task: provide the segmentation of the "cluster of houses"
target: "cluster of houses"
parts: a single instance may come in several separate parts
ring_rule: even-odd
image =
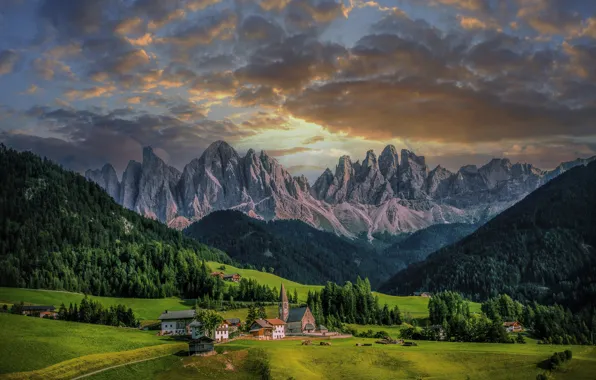
[[[242,278],[240,274],[236,273],[234,274],[226,274],[223,272],[216,272],[218,271],[210,273],[212,274],[210,275],[214,277],[219,277],[225,281],[236,282],[240,282],[241,278]]]
[[[284,284],[281,284],[278,318],[255,320],[249,328],[249,334],[254,338],[260,340],[275,340],[282,339],[289,335],[319,335],[324,336],[329,333],[327,328],[322,325],[316,326],[315,319],[308,306],[297,308],[290,308]],[[189,353],[194,354],[212,351],[214,342],[224,342],[228,340],[231,333],[237,331],[241,326],[241,319],[225,319],[210,336],[206,336],[203,324],[195,320],[196,314],[195,310],[171,311],[166,310],[159,317],[161,325],[160,335],[184,335],[192,337],[189,343]]]

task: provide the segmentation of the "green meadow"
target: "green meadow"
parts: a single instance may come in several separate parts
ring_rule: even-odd
[[[567,366],[552,374],[551,379],[563,379],[593,380],[596,372],[596,348],[577,346],[570,347],[558,346],[487,344],[420,342],[418,347],[406,347],[374,344],[374,340],[350,338],[330,340],[331,346],[319,346],[317,340],[313,346],[302,346],[300,341],[236,341],[218,346],[219,355],[209,357],[164,358],[107,371],[89,378],[106,380],[128,378],[161,379],[259,379],[245,368],[243,359],[251,348],[263,348],[270,354],[272,379],[316,380],[331,379],[427,379],[464,380],[468,379],[489,380],[534,380],[537,374],[546,372],[537,366],[554,352],[569,348],[573,350],[574,358]],[[356,347],[355,343],[373,343],[373,347]]]
[[[122,328],[53,320],[2,313],[0,313],[0,327],[2,344],[0,344],[0,373],[28,371],[39,369],[64,361],[86,355],[132,350],[144,347],[164,344],[170,341],[157,337],[154,332],[141,331],[137,329]]]
[[[158,299],[124,298],[89,296],[106,307],[112,305],[123,304],[133,309],[138,319],[145,320],[156,320],[164,310],[183,310],[195,307],[195,300],[185,300],[174,297]],[[45,305],[54,305],[57,309],[62,302],[68,307],[70,303],[75,303],[79,304],[85,294],[60,291],[0,287],[0,303],[7,303],[12,304],[22,302],[26,304]]]

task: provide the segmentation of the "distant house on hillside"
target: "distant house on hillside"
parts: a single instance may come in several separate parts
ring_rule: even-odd
[[[522,332],[523,331],[523,327],[519,322],[515,321],[510,321],[512,322],[505,322],[503,323],[503,327],[505,328],[508,333]]]
[[[241,275],[237,273],[236,274],[232,274],[224,275],[223,278],[225,281],[238,282],[241,280]]]
[[[431,293],[425,292],[414,292],[413,295],[416,296],[427,298],[431,298]]]
[[[232,333],[238,331],[238,330],[241,326],[241,322],[239,318],[229,318],[224,320],[228,325],[229,332]]]
[[[35,316],[42,318],[46,316],[52,318],[56,318],[57,314],[53,305],[47,306],[22,306],[22,315]]]
[[[212,271],[211,276],[215,277],[219,277],[219,278],[223,279],[225,275],[224,272],[219,272],[215,271],[217,272],[213,272]]]
[[[196,314],[195,310],[170,311],[166,310],[159,317],[161,324],[161,331],[160,335],[190,335],[190,328],[189,326],[193,320]]]

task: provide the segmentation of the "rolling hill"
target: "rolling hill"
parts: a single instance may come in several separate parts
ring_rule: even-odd
[[[231,261],[226,254],[184,236],[181,232],[170,229],[162,223],[143,217],[119,205],[102,189],[82,176],[65,170],[53,163],[28,152],[20,153],[0,144],[0,256],[0,286],[57,289],[101,295],[156,298],[189,293],[198,279],[202,260]]]
[[[521,300],[536,300],[549,303],[558,302],[577,310],[585,307],[596,306],[596,198],[596,162],[572,169],[544,185],[511,208],[499,215],[466,238],[429,256],[426,261],[412,265],[381,286],[379,290],[393,294],[407,294],[415,290],[436,291],[446,289],[459,291],[473,299],[482,299],[501,293],[507,293]]]
[[[357,276],[368,277],[374,287],[390,276],[388,261],[381,255],[377,255],[370,245],[363,241],[347,239],[325,231],[319,230],[297,220],[260,221],[240,212],[227,210],[213,212],[184,230],[184,234],[206,244],[226,252],[235,261],[251,265],[256,268],[274,268],[276,274],[297,282],[313,284],[323,284],[329,281],[339,283],[356,280]]]

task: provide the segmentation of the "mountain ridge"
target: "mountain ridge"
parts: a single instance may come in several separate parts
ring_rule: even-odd
[[[572,167],[590,162],[596,158],[580,159],[559,165],[554,171],[544,171],[529,164],[513,163],[508,159],[494,159],[480,168],[473,165],[464,166],[454,173],[440,166],[429,170],[424,157],[405,149],[399,153],[393,145],[388,145],[378,157],[372,150],[367,151],[365,160],[353,162],[349,156],[340,157],[334,172],[328,167],[312,186],[304,176],[293,176],[276,160],[263,151],[258,154],[251,148],[243,157],[224,141],[213,142],[199,157],[186,165],[181,172],[165,163],[149,147],[143,148],[143,162],[130,161],[119,182],[112,165],[107,164],[97,170],[88,170],[84,175],[105,189],[118,203],[143,215],[166,223],[172,228],[183,229],[213,211],[230,209],[242,211],[253,217],[266,220],[287,219],[299,219],[314,227],[334,232],[339,235],[355,237],[365,233],[371,238],[374,233],[383,232],[393,233],[412,232],[435,224],[450,223],[482,223],[518,201],[541,185]]]

